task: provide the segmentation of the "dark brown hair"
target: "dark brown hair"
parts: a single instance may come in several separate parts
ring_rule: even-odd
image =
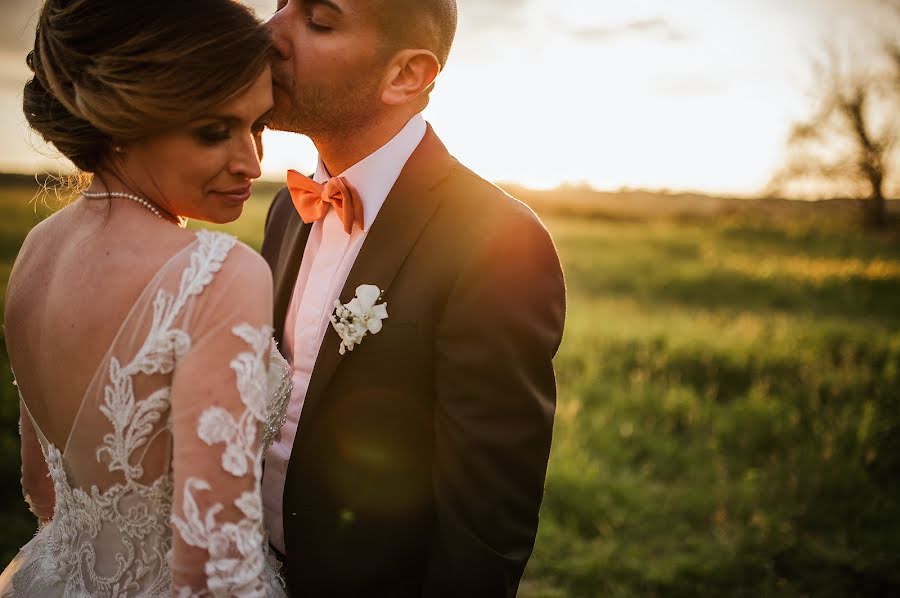
[[[203,115],[249,87],[266,68],[272,43],[266,30],[248,8],[232,0],[44,0],[37,26],[34,47],[25,60],[35,76],[24,87],[23,109],[29,125],[84,172],[97,172],[114,143],[134,141],[181,125]]]
[[[446,65],[457,27],[457,7],[456,0],[381,0],[377,4],[380,22],[379,27],[387,47],[392,51],[411,48],[429,50],[437,56],[442,68]]]

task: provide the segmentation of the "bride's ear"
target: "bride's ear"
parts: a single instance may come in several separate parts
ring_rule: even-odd
[[[390,105],[401,105],[411,102],[429,90],[441,69],[441,65],[435,54],[427,50],[419,49],[406,49],[397,52],[392,59],[385,76],[383,83],[381,98],[384,103]]]

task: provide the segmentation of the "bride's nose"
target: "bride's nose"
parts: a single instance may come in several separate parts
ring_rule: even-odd
[[[261,137],[252,135],[246,135],[239,144],[237,144],[228,166],[229,173],[251,179],[259,178],[261,171],[260,161],[263,155],[263,151]]]

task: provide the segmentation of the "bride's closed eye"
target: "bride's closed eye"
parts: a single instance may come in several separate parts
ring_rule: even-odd
[[[231,127],[226,123],[213,123],[193,129],[191,134],[196,141],[202,145],[212,146],[226,141],[230,139],[232,135]],[[271,114],[271,110],[261,118],[256,121],[251,127],[251,134],[258,138],[268,126]]]
[[[254,135],[258,135],[262,133],[269,125],[271,120],[273,110],[269,109],[259,118],[256,121],[252,127],[252,131]]]
[[[192,133],[194,138],[203,145],[213,145],[228,140],[230,136],[230,131],[228,126],[224,124],[217,124],[197,128]]]

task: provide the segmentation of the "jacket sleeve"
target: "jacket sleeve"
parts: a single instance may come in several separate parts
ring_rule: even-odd
[[[435,448],[433,466],[433,488],[436,512],[436,528],[431,546],[423,596],[514,596],[534,544],[549,455],[556,398],[556,389],[552,361],[561,342],[565,312],[565,287],[559,259],[548,232],[531,212],[523,208],[509,220],[495,227],[479,249],[475,250],[455,283],[437,332],[436,363]]]

